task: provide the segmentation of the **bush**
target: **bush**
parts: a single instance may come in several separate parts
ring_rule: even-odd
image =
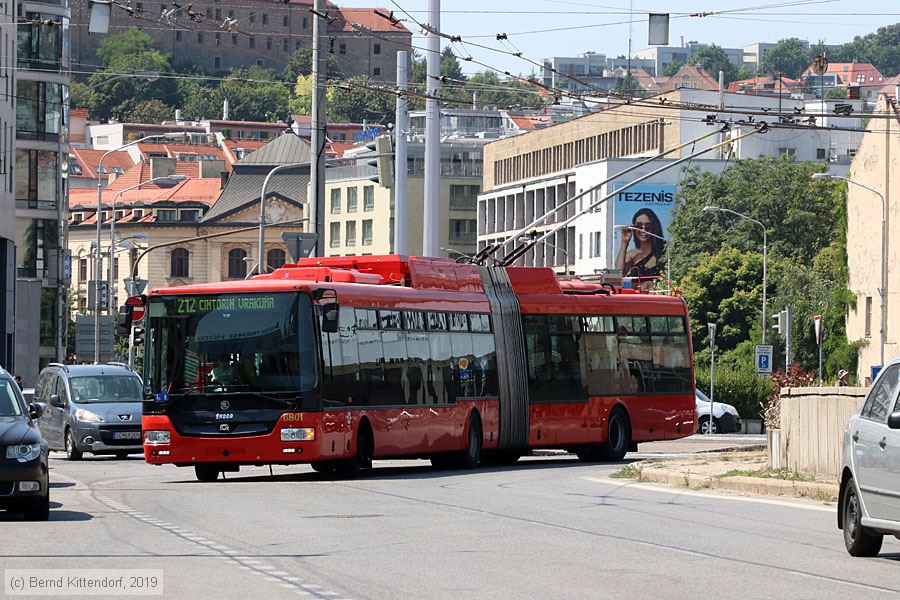
[[[760,419],[767,397],[772,393],[772,383],[768,378],[760,376],[749,370],[717,365],[715,372],[715,400],[735,406],[743,419]],[[698,389],[709,396],[709,367],[695,367],[696,384]]]

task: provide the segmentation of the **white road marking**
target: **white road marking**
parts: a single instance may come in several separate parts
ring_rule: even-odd
[[[678,488],[650,483],[630,481],[625,483],[621,481],[606,477],[582,477],[586,480],[609,485],[619,488],[635,488],[652,492],[687,494],[700,497],[723,500],[735,500],[744,502],[775,505],[824,512],[835,512],[835,506],[823,506],[773,497],[752,497],[726,493],[717,493],[707,492],[678,487]]]

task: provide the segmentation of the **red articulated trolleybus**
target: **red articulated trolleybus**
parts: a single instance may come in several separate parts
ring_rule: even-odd
[[[576,279],[559,279],[549,268],[485,267],[439,259],[393,256],[305,258],[253,279],[153,290],[146,299],[147,339],[144,362],[145,395],[143,425],[145,459],[151,463],[194,467],[198,479],[208,481],[246,465],[310,463],[315,470],[351,476],[371,466],[372,459],[428,457],[436,467],[474,468],[480,462],[511,463],[537,447],[572,450],[582,461],[619,460],[640,442],[685,437],[696,429],[692,353],[685,302],[679,297],[636,292]]]

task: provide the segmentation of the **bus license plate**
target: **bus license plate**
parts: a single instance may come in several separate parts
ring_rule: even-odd
[[[141,432],[137,431],[126,431],[122,432],[113,432],[113,439],[118,440],[136,440],[141,438]]]

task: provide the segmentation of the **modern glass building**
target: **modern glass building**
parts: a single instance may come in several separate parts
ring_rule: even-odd
[[[30,385],[43,365],[52,361],[63,361],[65,357],[66,291],[69,275],[65,258],[67,217],[66,184],[61,166],[67,164],[68,92],[70,71],[69,30],[69,11],[66,0],[23,1],[17,4],[17,64],[15,172],[16,298],[16,332],[15,339],[16,369]]]

